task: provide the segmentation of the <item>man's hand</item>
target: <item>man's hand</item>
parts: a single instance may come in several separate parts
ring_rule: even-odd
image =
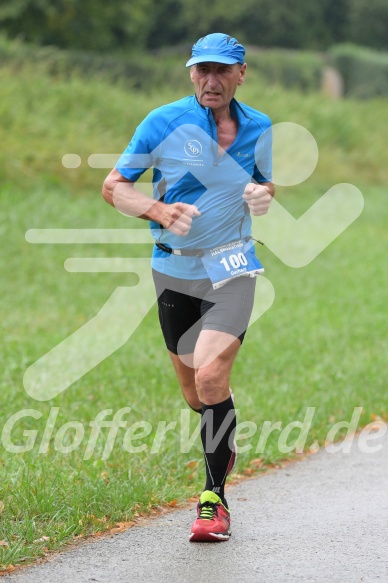
[[[263,215],[267,213],[274,194],[274,188],[272,183],[268,183],[268,185],[248,183],[246,186],[242,197],[247,204],[252,215],[257,216]]]
[[[177,235],[184,236],[188,234],[191,228],[193,217],[199,216],[201,214],[196,206],[179,202],[171,204],[163,204],[162,210],[159,206],[160,215],[158,222],[171,232]],[[158,206],[161,203],[157,203]]]

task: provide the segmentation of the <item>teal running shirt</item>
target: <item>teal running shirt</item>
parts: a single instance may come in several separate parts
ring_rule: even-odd
[[[242,197],[246,184],[253,181],[263,183],[271,180],[271,122],[268,116],[233,99],[230,105],[231,115],[238,120],[238,133],[231,146],[219,155],[217,140],[217,128],[210,108],[202,107],[194,95],[153,110],[137,128],[132,140],[116,164],[116,168],[124,178],[135,183],[148,168],[153,167],[153,198],[168,203],[182,202],[196,205],[201,213],[201,217],[194,217],[190,232],[185,236],[178,236],[163,228],[160,224],[150,221],[151,234],[155,240],[173,249],[207,249],[249,236],[251,232],[251,219],[248,207]],[[151,266],[156,270],[175,277],[187,279],[200,279],[208,276],[199,258],[170,254],[154,246]]]

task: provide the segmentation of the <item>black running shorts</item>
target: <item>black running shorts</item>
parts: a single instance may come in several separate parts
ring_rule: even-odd
[[[216,330],[226,332],[238,338],[242,343],[249,321],[253,307],[256,279],[244,276],[232,280],[217,290],[213,289],[209,278],[188,280],[172,277],[153,270],[153,276],[158,300],[159,318],[167,349],[175,354],[189,354],[193,352],[200,332],[204,330]]]

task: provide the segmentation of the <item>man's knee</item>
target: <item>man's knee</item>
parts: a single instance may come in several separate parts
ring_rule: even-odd
[[[224,378],[224,375],[220,375],[216,367],[207,367],[205,368],[201,368],[196,371],[196,385],[198,396],[201,402],[208,405],[215,404],[227,399],[229,395],[229,378]]]
[[[208,388],[209,390],[217,384],[218,378],[217,370],[215,366],[202,367],[195,370],[195,383],[197,390],[200,388]]]

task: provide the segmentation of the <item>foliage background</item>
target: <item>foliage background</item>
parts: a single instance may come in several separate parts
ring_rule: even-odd
[[[133,52],[143,48],[152,49],[184,43],[189,45],[200,36],[213,31],[231,32],[244,43],[266,47],[276,47],[322,50],[335,43],[350,42],[378,49],[388,49],[388,3],[384,0],[291,0],[275,2],[271,0],[221,0],[188,2],[184,0],[85,0],[14,0],[0,6],[0,27],[12,38],[18,37],[42,45],[56,45],[60,47],[104,52],[111,51]]]

